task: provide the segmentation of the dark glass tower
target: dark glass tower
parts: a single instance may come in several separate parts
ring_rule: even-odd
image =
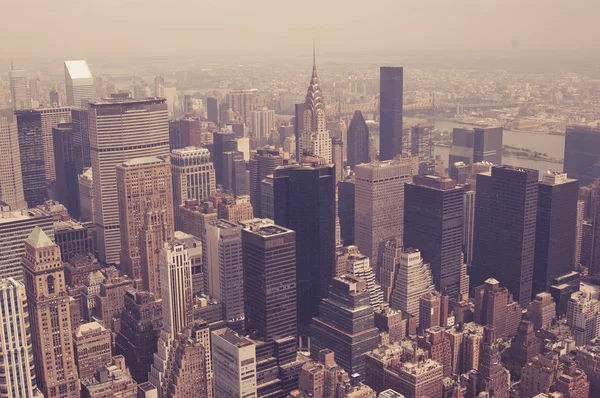
[[[207,119],[215,124],[218,124],[219,120],[218,115],[218,106],[217,99],[212,97],[208,97],[206,101],[207,107]]]
[[[355,185],[353,176],[338,182],[338,214],[340,225],[340,233],[344,246],[354,245],[355,237]]]
[[[587,126],[568,126],[566,130],[565,141],[564,164],[564,170],[570,178],[574,178],[580,181],[582,186],[591,184],[596,178],[600,177],[600,128],[595,128]]]
[[[503,165],[492,167],[491,173],[477,174],[477,193],[475,206],[474,239],[472,269],[474,285],[481,285],[488,278],[492,277],[498,280],[502,286],[507,287],[521,306],[525,306],[530,302],[532,295],[533,267],[534,259],[536,222],[538,195],[538,170],[526,169]]]
[[[43,204],[47,197],[43,137],[41,115],[40,111],[30,110],[16,111],[19,142],[19,147],[21,158],[21,168],[23,180],[23,188],[25,200],[30,208]]]
[[[85,169],[91,167],[90,147],[88,123],[88,113],[87,109],[72,109],[71,112],[73,135],[73,148],[74,152],[73,154],[76,174],[82,174]]]
[[[420,250],[424,261],[429,262],[432,272],[434,282],[438,290],[444,289],[448,295],[455,296],[459,293],[462,262],[462,246],[464,217],[463,202],[464,193],[462,187],[456,187],[456,183],[452,179],[433,176],[415,176],[412,183],[405,185],[404,218],[404,247],[414,247]]]
[[[300,165],[296,164],[277,168],[274,177],[274,209],[275,223],[296,231],[297,301],[299,332],[305,334],[312,318],[318,315],[318,306],[322,298],[327,296],[329,284],[333,275],[335,260],[335,181],[333,165]]]
[[[262,181],[269,175],[274,173],[275,168],[283,164],[283,158],[277,150],[270,149],[268,148],[262,148],[257,150],[255,155],[249,162],[249,179],[250,185],[249,190],[251,203],[256,217],[263,217],[262,212]]]
[[[278,226],[268,219],[253,219],[241,223],[243,227],[242,232],[244,276],[245,325],[248,332],[256,331],[262,340],[274,340],[290,336],[296,336],[297,332],[296,299],[296,267],[295,232],[289,229]]]
[[[317,359],[321,350],[330,348],[335,354],[336,362],[346,370],[349,374],[358,373],[361,377],[365,377],[365,354],[378,347],[379,331],[374,325],[374,315],[365,281],[350,274],[332,279],[328,298],[324,299],[319,307],[319,317],[314,318],[310,328],[311,342],[310,350],[312,358]]]
[[[52,129],[56,175],[56,194],[58,201],[64,205],[68,209],[69,215],[75,218],[79,218],[80,214],[80,208],[78,190],[78,176],[75,164],[74,131],[71,123],[63,123]]]
[[[579,185],[577,180],[568,178],[566,173],[549,172],[543,176],[543,178],[539,186],[536,229],[533,287],[533,294],[548,290],[556,278],[574,270],[575,264],[576,222]]]
[[[403,122],[403,67],[380,67],[380,147],[379,160],[392,160],[396,156],[402,154]]]
[[[370,162],[369,153],[369,129],[360,110],[356,110],[347,132],[347,164],[353,169],[358,164]]]
[[[223,153],[230,151],[237,151],[237,142],[233,133],[227,132],[215,132],[213,135],[213,150],[211,152],[215,170],[215,179],[217,185],[222,185],[224,182]]]
[[[236,197],[242,195],[248,195],[248,189],[246,181],[246,163],[243,157],[243,153],[238,151],[223,152],[223,188],[232,192]]]

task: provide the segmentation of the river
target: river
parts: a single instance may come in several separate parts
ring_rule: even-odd
[[[564,155],[564,136],[539,133],[533,133],[518,131],[505,130],[503,132],[503,143],[514,147],[530,149],[530,150],[545,153],[549,156],[562,159]],[[544,173],[549,169],[562,171],[563,165],[561,164],[541,161],[537,161],[532,159],[503,156],[503,163],[510,165],[534,169],[538,169],[540,173]],[[432,123],[437,129],[444,131],[451,131],[456,127],[469,127],[469,125],[448,121],[437,120]],[[445,162],[448,168],[448,160],[450,148],[444,147],[434,147],[434,155],[440,155]],[[425,119],[410,117],[403,117],[404,120],[409,126],[428,121]]]

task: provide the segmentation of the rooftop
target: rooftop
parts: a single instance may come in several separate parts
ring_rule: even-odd
[[[26,242],[35,248],[49,247],[55,245],[53,241],[49,238],[43,230],[36,225],[33,230],[29,236],[26,240]]]
[[[49,216],[50,214],[41,209],[37,208],[34,208],[25,210],[18,211],[20,210],[11,211],[13,210],[5,211],[0,211],[0,224],[5,223],[27,220],[39,217]]]
[[[234,331],[230,329],[226,329],[218,331],[220,330],[212,332],[238,348],[249,346],[255,344],[251,340],[239,335]]]
[[[152,104],[165,103],[167,99],[159,97],[149,97],[144,99],[138,98],[104,98],[100,100],[93,102],[88,105],[93,108],[106,106],[123,105],[145,105]]]
[[[65,61],[64,63],[67,70],[72,80],[73,79],[84,79],[93,78],[92,74],[86,61],[84,60],[74,60],[72,61]]]
[[[249,231],[255,234],[262,236],[274,236],[291,232],[292,231],[288,229],[275,224],[272,220],[266,218],[262,219],[258,218],[253,219],[240,222],[244,230]]]
[[[132,166],[148,164],[160,163],[164,163],[164,160],[161,159],[156,157],[139,157],[141,158],[136,158],[128,160],[124,162],[123,161],[123,166]]]
[[[54,229],[59,231],[66,230],[78,230],[86,228],[83,224],[75,220],[71,219],[67,220],[54,222]]]
[[[75,337],[82,337],[86,334],[90,333],[91,332],[97,332],[106,331],[106,330],[100,323],[93,321],[95,322],[91,322],[83,324],[82,324],[76,329],[74,333]]]

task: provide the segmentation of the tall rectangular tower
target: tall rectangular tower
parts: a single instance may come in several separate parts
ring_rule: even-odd
[[[548,291],[554,280],[558,277],[573,271],[578,264],[575,259],[577,232],[577,213],[579,185],[577,180],[568,178],[566,173],[554,172],[549,170],[543,177],[539,187],[537,214],[533,282],[533,293],[536,294],[543,291]]]
[[[74,107],[85,107],[87,103],[93,101],[95,98],[95,94],[94,79],[87,63],[85,60],[76,60],[72,61],[64,61],[65,83],[67,98],[67,105]]]
[[[46,179],[46,169],[44,153],[44,141],[42,129],[41,113],[36,110],[22,110],[16,112],[17,126],[21,168],[23,185],[24,199],[30,208],[43,204],[47,198]]]
[[[78,192],[78,176],[76,172],[74,154],[74,133],[72,124],[66,123],[53,128],[53,133],[54,159],[56,175],[56,199],[68,209],[69,215],[75,218],[79,218],[80,214],[80,206]]]
[[[64,277],[64,266],[61,260],[60,248],[54,244],[42,229],[35,227],[25,242],[25,254],[23,262],[29,307],[36,375],[39,386],[46,398],[78,398],[80,394],[80,384],[74,358],[69,300]]]
[[[385,242],[394,238],[403,236],[404,224],[404,200],[405,184],[410,182],[412,178],[412,167],[409,158],[404,159],[384,161],[358,165],[355,170],[355,243],[363,254],[370,257],[372,265],[378,275]]]
[[[407,232],[404,236],[404,247],[412,247],[417,248],[421,251],[424,261],[429,262],[433,275],[433,279],[437,289],[453,297],[459,294],[462,262],[463,216],[463,187],[457,187],[454,181],[449,178],[443,178],[429,175],[427,176],[414,176],[413,183],[405,185],[404,222],[404,228]]]
[[[88,109],[76,109],[71,109],[71,118],[73,129],[73,138],[75,170],[76,170],[77,174],[82,174],[85,169],[91,167],[90,152],[90,140],[88,124]]]
[[[172,192],[171,165],[168,157],[146,157],[131,159],[116,167],[120,225],[122,230],[121,237],[121,263],[123,272],[128,275],[134,280],[141,281],[143,288],[160,296],[160,289],[158,259],[158,252],[166,242],[172,242],[174,233],[173,199]]]
[[[147,156],[169,156],[169,137],[167,105],[164,98],[143,100],[123,99],[104,100],[90,104],[89,115],[90,149],[94,184],[93,188],[95,201],[94,212],[94,221],[96,229],[99,260],[106,263],[119,263],[120,237],[119,210],[117,194],[116,166],[129,159]]]
[[[380,147],[379,160],[391,160],[402,153],[403,123],[403,67],[380,67]]]
[[[22,110],[31,109],[31,100],[30,96],[28,92],[27,75],[26,70],[19,70],[11,69],[9,72],[9,76],[11,95],[12,104],[14,110]]]
[[[358,109],[354,114],[347,132],[347,163],[353,170],[357,164],[367,163],[371,160],[369,153],[369,129],[361,112]]]
[[[262,186],[261,183],[268,175],[273,174],[275,169],[279,166],[283,165],[283,158],[277,150],[266,147],[258,150],[254,156],[249,162],[250,185],[249,190],[251,201],[256,217],[264,217],[261,213],[261,203],[262,195],[261,190]]]
[[[52,131],[57,126],[62,123],[71,123],[71,107],[57,107],[55,108],[47,108],[39,109],[41,116],[41,123],[43,142],[46,180],[51,181],[56,179],[54,156],[54,151]]]
[[[13,110],[9,107],[0,107],[0,151],[3,155],[0,158],[0,200],[8,205],[14,210],[27,209],[27,204],[24,198],[20,148],[19,145],[19,137],[16,118],[13,113]]]
[[[317,316],[320,299],[327,297],[329,285],[335,269],[335,181],[333,165],[293,165],[276,168],[274,178],[274,207],[275,223],[296,231],[296,261],[298,318],[300,334],[306,331],[312,317]]]
[[[564,170],[570,178],[574,178],[579,180],[582,186],[591,184],[596,178],[600,177],[600,169],[597,165],[600,158],[600,127],[591,127],[583,125],[574,125],[566,127],[565,139],[564,162]]]
[[[289,229],[278,226],[268,219],[254,219],[240,223],[244,226],[242,231],[244,272],[244,294],[246,331],[257,330],[260,338],[268,340],[297,335],[296,297],[296,253],[295,232]]]
[[[214,394],[215,398],[225,397],[236,398],[257,398],[256,349],[256,344],[252,341],[244,337],[239,335],[231,329],[226,328],[212,331],[211,348],[214,372]]]
[[[525,306],[531,301],[535,244],[536,221],[538,198],[538,171],[503,165],[492,167],[491,173],[477,174],[477,193],[474,224],[473,271],[476,286],[491,277],[496,279],[512,293],[521,306]]]

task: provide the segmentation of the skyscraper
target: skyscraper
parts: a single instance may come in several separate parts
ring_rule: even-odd
[[[502,127],[487,127],[485,128],[454,128],[452,134],[453,140],[449,158],[449,164],[451,165],[457,162],[462,162],[466,164],[471,164],[484,161],[497,165],[502,164],[502,153],[503,131]]]
[[[210,153],[207,148],[191,147],[185,147],[187,148],[175,149],[171,152],[171,167],[173,182],[173,200],[175,219],[175,229],[179,231],[181,220],[180,222],[179,206],[190,200],[195,200],[202,201],[213,193],[216,189],[214,164],[210,161]]]
[[[2,309],[0,317],[0,323],[5,328],[5,332],[0,334],[0,346],[3,354],[0,363],[2,370],[1,375],[3,379],[0,397],[7,398],[39,398],[43,396],[37,386],[35,375],[34,358],[33,353],[30,349],[32,334],[31,336],[30,322],[31,318],[28,314],[28,304],[25,286],[12,278],[0,279],[0,305]],[[11,334],[7,333],[10,327]]]
[[[262,187],[261,182],[269,175],[274,174],[275,169],[279,166],[283,165],[283,158],[278,150],[277,150],[266,147],[258,150],[253,158],[249,161],[249,177],[250,185],[249,189],[251,201],[254,211],[255,217],[263,217],[262,212],[261,199],[262,201]]]
[[[15,112],[17,124],[19,148],[21,167],[24,199],[29,207],[34,207],[43,204],[47,198],[46,179],[46,171],[44,152],[44,142],[40,111],[25,110]]]
[[[395,285],[393,289],[390,301],[390,307],[394,309],[402,311],[413,316],[418,324],[419,318],[419,302],[420,298],[435,291],[429,264],[424,263],[420,253],[417,249],[409,248],[402,251],[396,276]]]
[[[31,108],[31,99],[28,92],[27,78],[27,74],[25,70],[19,70],[11,69],[9,72],[9,77],[11,94],[11,98],[13,110],[25,110]]]
[[[256,108],[257,98],[257,89],[251,89],[249,90],[239,90],[230,92],[226,95],[226,99],[229,109],[239,116],[240,120],[247,125],[251,124],[252,111]]]
[[[390,160],[403,153],[402,143],[403,137],[403,67],[380,67],[380,148],[379,159],[383,161]]]
[[[266,139],[270,137],[275,128],[274,117],[274,110],[271,110],[266,107],[261,108],[251,112],[252,126],[252,130],[254,137],[258,139],[262,138]]]
[[[346,273],[350,274],[364,281],[370,298],[370,304],[373,308],[375,310],[383,304],[383,292],[380,284],[375,279],[375,275],[370,263],[370,259],[359,252],[349,255],[346,264]]]
[[[41,123],[44,151],[45,173],[46,181],[52,181],[56,179],[54,156],[53,136],[52,130],[60,124],[63,123],[71,123],[71,107],[58,107],[56,108],[48,108],[38,109],[41,115]]]
[[[228,221],[219,219],[205,223],[206,232],[202,242],[202,251],[205,283],[204,292],[223,303],[224,313],[224,319],[230,323],[231,327],[239,331],[243,330],[244,310],[244,287],[241,226]]]
[[[162,98],[165,96],[164,89],[164,78],[161,76],[157,76],[154,80],[154,96],[157,97]]]
[[[219,123],[219,119],[218,104],[217,99],[212,97],[208,97],[206,100],[207,115],[207,119],[211,122],[215,124],[215,125]]]
[[[66,289],[64,274],[59,247],[52,242],[42,229],[36,226],[25,242],[25,254],[23,262],[29,307],[36,375],[39,386],[46,398],[74,398],[79,397],[80,385],[74,359],[69,299]]]
[[[90,104],[89,114],[89,123],[94,199],[98,205],[94,206],[94,221],[96,230],[99,260],[106,263],[119,263],[120,237],[119,212],[116,175],[116,166],[129,159],[147,156],[169,156],[168,109],[164,99],[135,100],[131,99],[111,99]]]
[[[380,271],[380,276],[379,280],[384,294],[384,301],[389,303],[391,299],[391,294],[395,284],[398,267],[400,263],[400,259],[402,254],[403,243],[401,239],[397,238],[386,241],[382,257],[382,265]]]
[[[554,172],[549,170],[543,177],[539,185],[536,227],[536,234],[533,279],[533,293],[548,291],[555,278],[573,271],[576,266],[575,259],[577,231],[577,206],[579,185],[577,180],[567,178],[567,173]]]
[[[496,334],[494,326],[488,325],[484,327],[483,339],[481,345],[480,358],[477,379],[477,392],[483,391],[490,392],[494,397],[505,398],[509,398],[510,382],[510,373],[502,366]]]
[[[472,268],[476,286],[489,277],[495,278],[512,293],[521,306],[526,306],[532,298],[533,269],[535,245],[536,218],[538,199],[538,171],[503,165],[492,167],[491,173],[477,174],[477,195],[474,226],[474,240]]]
[[[463,230],[463,244],[464,262],[467,264],[471,264],[473,255],[474,221],[475,214],[476,194],[474,190],[464,191],[464,202],[463,211],[464,215]]]
[[[310,349],[312,359],[318,359],[320,351],[329,347],[334,351],[337,363],[345,369],[350,374],[357,373],[363,378],[365,373],[365,354],[378,347],[378,329],[374,327],[374,315],[365,281],[350,275],[345,275],[331,280],[329,296],[322,301],[319,307],[319,317],[314,318],[310,328],[311,342]]]
[[[71,110],[71,115],[73,134],[73,155],[76,174],[82,174],[85,169],[91,167],[90,152],[90,140],[88,124],[88,110],[75,108]]]
[[[421,161],[429,160],[432,156],[432,137],[434,126],[427,123],[423,123],[418,125],[413,126],[411,130],[411,155],[418,158]]]
[[[242,234],[243,246],[245,322],[247,331],[256,331],[262,339],[268,340],[297,335],[296,282],[296,235],[294,231],[277,225],[267,219],[255,219],[242,222]]]
[[[16,118],[13,114],[13,110],[9,107],[0,107],[0,151],[3,155],[0,159],[0,200],[8,205],[14,210],[27,209],[27,204],[24,198],[23,183],[23,179],[21,167],[21,157],[19,143],[19,137]]]
[[[451,296],[459,295],[460,285],[460,276],[462,263],[463,215],[463,187],[457,187],[455,182],[451,179],[428,175],[429,176],[415,176],[412,183],[406,184],[405,188],[404,213],[404,230],[409,231],[404,236],[404,247],[418,247],[425,262],[429,262],[433,275],[433,279],[437,289]]]
[[[78,175],[78,191],[80,203],[80,213],[81,221],[89,221],[93,222],[94,209],[93,190],[93,175],[91,167],[87,169],[82,174]]]
[[[95,98],[95,94],[94,79],[87,63],[85,60],[77,60],[73,61],[64,61],[65,83],[67,98],[67,105],[74,107],[85,107],[88,102],[92,102]]]
[[[74,354],[75,361],[81,380],[94,375],[97,369],[102,367],[111,363],[112,356],[111,347],[111,332],[105,328],[99,323],[95,321],[83,324],[76,328],[73,334]]]
[[[404,199],[405,183],[411,182],[411,165],[408,159],[402,159],[358,165],[355,169],[355,243],[362,253],[370,257],[372,265],[379,277],[380,258],[386,241],[390,239],[403,236],[404,224]]]
[[[340,234],[344,246],[354,245],[355,241],[355,181],[353,177],[349,177],[337,183],[338,196],[337,201],[337,214],[340,224]]]
[[[237,398],[257,398],[256,346],[254,342],[249,339],[239,335],[231,329],[225,328],[216,330],[211,333],[211,346],[214,374],[214,398],[226,397]]]
[[[354,169],[356,165],[364,163],[369,163],[370,159],[369,152],[369,129],[365,121],[361,111],[357,110],[354,114],[347,133],[347,163],[350,168]]]
[[[600,128],[581,125],[573,125],[566,128],[565,137],[564,170],[568,175],[568,177],[576,179],[580,181],[581,186],[590,185],[596,178],[600,177]]]
[[[344,162],[343,158],[344,150],[344,144],[341,138],[331,138],[331,163],[335,164],[335,178],[336,182],[344,180]]]
[[[144,289],[160,295],[160,287],[158,267],[158,252],[165,242],[172,242],[174,232],[173,201],[171,182],[171,165],[168,157],[146,157],[131,159],[116,167],[120,223],[122,231],[121,236],[121,265],[124,273],[128,275],[134,280],[141,282]]]
[[[317,315],[320,300],[327,296],[330,281],[334,273],[335,255],[335,185],[333,165],[292,165],[276,168],[274,178],[274,205],[275,223],[296,231],[296,264],[299,332],[303,333],[313,317]]]
[[[74,135],[72,124],[66,123],[57,125],[53,130],[54,159],[56,174],[56,199],[66,207],[69,212],[69,215],[75,218],[79,218],[80,214],[80,206],[78,192],[78,177],[75,166]]]
[[[223,152],[223,189],[232,192],[234,196],[248,195],[246,164],[243,153],[238,151]]]
[[[238,150],[234,134],[230,131],[213,132],[213,146],[212,157],[215,169],[215,177],[217,185],[222,185],[224,177],[223,166],[223,153],[225,152]]]

